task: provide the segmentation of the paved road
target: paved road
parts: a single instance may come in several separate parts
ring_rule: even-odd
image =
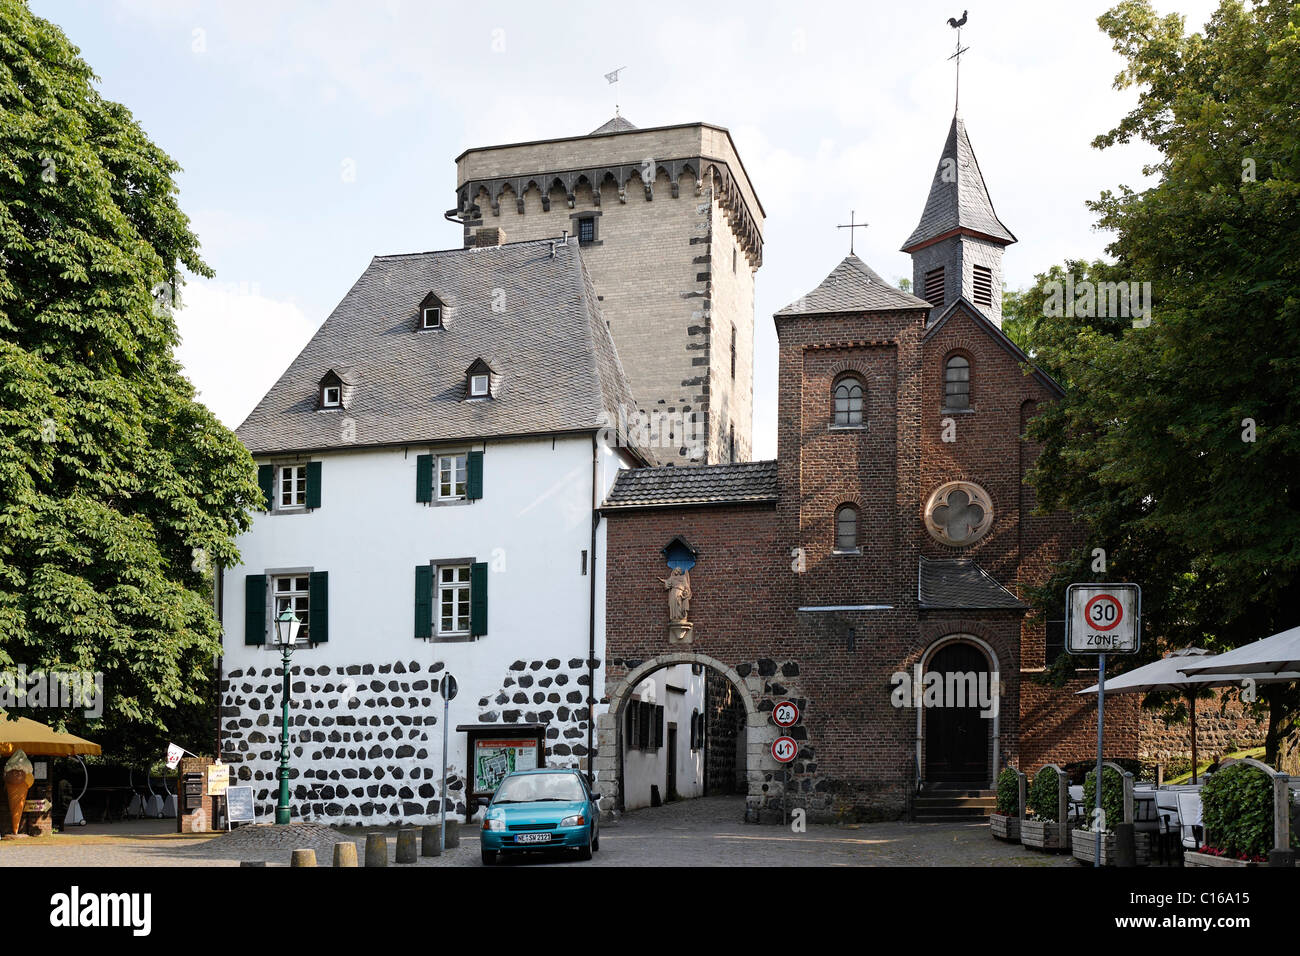
[[[626,814],[618,823],[602,828],[600,850],[589,865],[551,854],[531,854],[508,860],[502,868],[560,865],[653,866],[1074,866],[1073,857],[1041,854],[993,840],[986,825],[882,823],[846,828],[811,826],[800,834],[779,826],[743,824],[743,799],[721,797],[692,800]],[[341,833],[309,825],[294,830],[266,827],[256,834],[243,830],[229,836],[182,836],[169,831],[172,821],[141,821],[88,827],[71,834],[33,840],[4,841],[0,846],[0,866],[235,866],[242,860],[265,860],[271,865],[286,865],[291,848],[312,845],[322,866],[330,864],[332,844],[341,839],[357,839],[359,860],[366,830],[351,830]],[[460,847],[439,858],[420,859],[418,866],[481,866],[476,831],[465,827]],[[395,831],[389,831],[390,864],[395,856]]]

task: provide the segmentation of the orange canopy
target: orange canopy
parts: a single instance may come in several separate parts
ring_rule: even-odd
[[[43,724],[24,717],[16,717],[0,712],[0,757],[7,757],[20,748],[30,756],[53,756],[98,755],[102,752],[99,745],[71,734],[58,732]]]

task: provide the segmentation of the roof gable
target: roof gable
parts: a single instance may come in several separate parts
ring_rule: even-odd
[[[981,312],[976,306],[963,296],[959,296],[942,311],[932,318],[922,338],[923,343],[929,342],[944,327],[951,317],[959,311],[971,318],[977,328],[990,337],[1019,364],[1026,364],[1031,367],[1033,378],[1058,397],[1065,396],[1065,390],[1055,379],[1038,367],[1033,361],[1000,327]]]
[[[850,254],[830,273],[816,289],[777,312],[777,316],[894,311],[905,309],[930,309],[929,303],[890,285],[856,255]]]

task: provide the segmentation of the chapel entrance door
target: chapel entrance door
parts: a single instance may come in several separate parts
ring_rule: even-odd
[[[968,643],[952,643],[935,653],[925,669],[927,673],[937,673],[943,676],[944,698],[939,705],[924,707],[926,762],[925,780],[932,785],[981,788],[989,786],[993,719],[981,715],[980,692],[989,686],[988,661],[979,648]],[[966,691],[963,697],[949,692],[959,685]]]

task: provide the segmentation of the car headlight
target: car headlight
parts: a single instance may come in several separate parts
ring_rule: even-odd
[[[561,820],[559,827],[564,828],[582,826],[586,823],[584,815],[576,814],[567,817]]]
[[[482,827],[484,830],[495,831],[504,831],[506,827],[504,816],[500,813],[485,817]]]

